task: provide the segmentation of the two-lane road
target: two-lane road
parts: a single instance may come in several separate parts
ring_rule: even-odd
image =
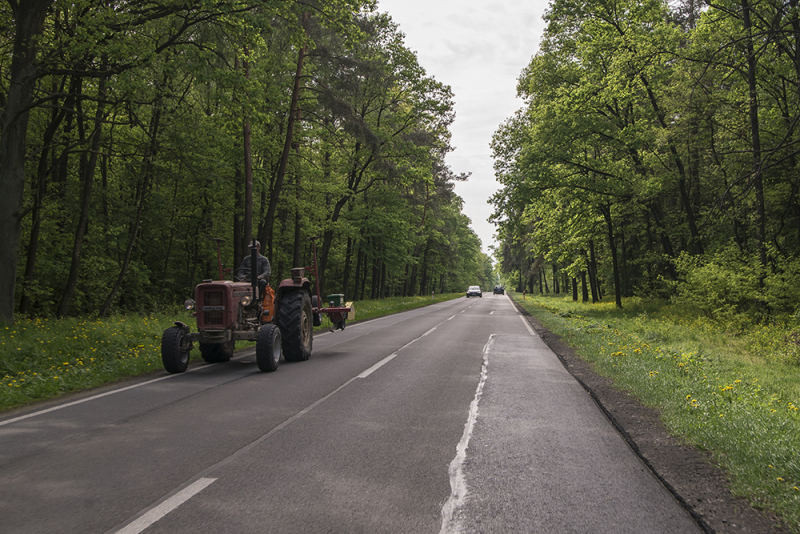
[[[347,327],[346,331],[315,336],[313,357],[307,362],[283,365],[273,374],[258,373],[252,350],[225,364],[195,365],[185,374],[152,377],[0,419],[0,532],[60,533],[109,532],[416,532],[697,532],[695,524],[619,437],[590,398],[531,329],[505,296],[487,295],[480,299],[460,299]]]

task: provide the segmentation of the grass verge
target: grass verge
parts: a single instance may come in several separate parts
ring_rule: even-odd
[[[184,309],[176,309],[174,313],[161,313],[144,316],[131,315],[100,319],[76,318],[52,319],[34,319],[18,318],[14,325],[0,325],[0,410],[7,410],[35,401],[53,398],[65,393],[80,391],[135,376],[163,370],[160,353],[161,337],[165,329],[173,325],[174,320],[183,320],[195,330],[193,318]],[[428,305],[462,296],[458,293],[439,295],[435,297],[403,297],[355,303],[356,322]],[[195,346],[192,352],[192,360],[200,360],[199,349]],[[330,328],[326,317],[318,331]],[[237,343],[238,349],[255,343]]]
[[[765,508],[779,514],[794,532],[800,532],[800,379],[800,366],[796,361],[799,325],[796,319],[732,333],[725,325],[709,321],[694,310],[663,303],[631,299],[623,300],[623,309],[617,310],[613,303],[586,304],[555,296],[527,296],[512,293],[513,298],[553,332],[575,347],[582,358],[593,363],[597,371],[613,380],[616,386],[633,394],[645,404],[659,410],[663,421],[671,433],[706,451],[730,474],[734,493],[751,501],[755,507]]]

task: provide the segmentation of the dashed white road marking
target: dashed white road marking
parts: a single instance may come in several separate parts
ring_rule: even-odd
[[[398,355],[398,352],[394,352],[385,358],[375,364],[358,375],[358,378],[365,378],[367,377],[387,363],[393,359]]]
[[[143,515],[116,532],[116,534],[138,534],[162,518],[214,482],[216,478],[201,478],[153,508]]]

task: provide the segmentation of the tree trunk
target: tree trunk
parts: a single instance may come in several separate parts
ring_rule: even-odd
[[[173,193],[173,206],[170,214],[169,231],[169,236],[166,247],[166,251],[164,255],[164,265],[159,286],[160,292],[163,292],[164,288],[171,256],[171,253],[174,241],[175,233],[174,221],[177,213],[177,207],[179,204],[179,181],[175,179],[175,187]]]
[[[582,292],[581,295],[583,304],[589,301],[589,297],[587,283],[587,274],[586,270],[581,272],[581,288]]]
[[[373,300],[377,299],[378,295],[379,283],[379,263],[380,263],[378,258],[373,258],[372,263],[372,269],[370,285],[370,299]]]
[[[305,45],[300,47],[298,54],[298,58],[287,123],[286,134],[283,150],[273,187],[270,196],[268,209],[265,218],[261,241],[270,243],[269,252],[272,256],[272,238],[274,225],[273,221],[283,185],[293,140],[295,122],[298,115],[302,73],[304,61],[309,49]],[[303,12],[303,27],[307,26],[308,14]]]
[[[597,275],[597,266],[596,261],[594,240],[589,240],[590,252],[588,265],[589,269],[589,281],[592,294],[592,302],[595,303],[601,300]]]
[[[350,298],[349,291],[350,273],[351,269],[352,257],[353,241],[351,237],[348,237],[347,241],[345,257],[345,265],[342,280],[342,291],[346,298]]]
[[[379,298],[383,299],[386,298],[386,289],[387,273],[385,261],[381,261],[380,285]]]
[[[132,225],[121,269],[114,286],[105,301],[100,312],[101,318],[109,315],[112,304],[121,287],[129,267],[133,249],[137,239],[141,223],[141,216],[145,203],[146,196],[153,173],[152,163],[157,151],[160,128],[161,109],[160,97],[156,105],[148,134],[150,142],[143,158],[143,170],[141,186],[138,193],[136,213]],[[166,82],[161,85],[167,86]],[[205,220],[205,216],[200,219]]]
[[[367,268],[367,264],[369,256],[365,251],[363,255],[362,275],[360,285],[360,293],[362,300],[366,300],[366,284],[368,275]]]
[[[33,100],[33,86],[38,75],[37,54],[37,39],[43,30],[49,6],[53,4],[54,0],[25,0],[18,2],[10,2],[13,13],[14,29],[14,43],[7,83],[8,90],[0,128],[0,194],[0,250],[4,251],[0,257],[0,321],[13,322],[17,265],[19,255],[25,172],[26,140],[30,114],[30,107]]]
[[[756,230],[760,263],[763,268],[767,267],[766,249],[765,204],[761,158],[760,127],[758,113],[758,106],[756,79],[756,61],[752,33],[752,24],[750,14],[750,5],[748,0],[741,0],[744,29],[746,33],[747,63],[747,78],[749,93],[749,115],[751,130],[751,139],[753,159],[752,181],[756,196]],[[764,275],[760,276],[760,284],[763,288]]]
[[[81,209],[73,247],[72,258],[67,284],[57,310],[57,316],[62,317],[68,314],[69,307],[76,288],[80,272],[82,248],[83,242],[88,225],[90,204],[95,172],[102,138],[102,127],[105,111],[104,107],[106,79],[102,78],[99,83],[98,92],[98,99],[95,117],[95,127],[91,137],[91,145],[88,157],[84,154],[81,159],[81,179],[83,183]],[[81,105],[79,100],[78,108],[79,118],[83,114]]]
[[[550,290],[547,283],[546,272],[547,271],[543,269],[542,272],[542,276],[544,283],[544,285],[545,293],[549,294],[550,292]]]
[[[629,296],[628,289],[630,287],[629,278],[626,237],[624,225],[621,225],[619,233],[619,238],[621,246],[619,247],[621,251],[620,268],[622,283],[622,288],[621,292],[623,296]]]
[[[249,117],[246,113],[243,119],[243,129],[242,127],[243,138],[244,186],[245,184],[244,205],[243,236],[242,251],[247,250],[252,241],[253,229],[253,172],[251,142],[251,126]],[[249,63],[245,60],[243,64],[246,79],[249,79],[250,74]]]
[[[687,173],[681,157],[672,141],[667,138],[667,142],[674,163],[678,171],[678,181],[679,191],[689,227],[692,240],[691,244],[696,254],[701,256],[704,252],[701,237],[698,230],[689,192],[687,186]],[[668,131],[668,124],[647,78],[644,74],[640,74],[640,78],[645,88],[659,124],[662,129]]]
[[[420,282],[419,295],[423,296],[427,293],[428,277],[428,267],[427,263],[431,240],[429,238],[426,242],[425,247],[423,252],[421,268],[422,269]]]
[[[36,258],[38,251],[39,238],[41,227],[41,211],[47,185],[48,162],[51,152],[50,148],[56,133],[66,114],[64,110],[53,109],[50,122],[44,134],[41,153],[39,159],[32,211],[31,233],[29,243],[20,304],[20,313],[25,314],[29,313],[31,302],[29,293],[27,289],[34,279]]]
[[[552,266],[553,280],[553,290],[554,294],[560,294],[560,290],[558,276],[558,268],[557,266],[554,262]]]
[[[612,259],[615,293],[615,303],[617,308],[622,308],[621,297],[620,271],[616,248],[614,231],[612,222],[610,206],[602,206],[601,210],[607,226],[607,232]]]
[[[356,255],[356,267],[354,279],[353,297],[353,301],[357,301],[361,297],[361,293],[359,291],[361,270],[362,268],[362,253],[361,246],[358,245]]]

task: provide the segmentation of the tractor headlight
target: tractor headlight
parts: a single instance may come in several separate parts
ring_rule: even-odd
[[[196,302],[192,299],[188,299],[184,302],[184,306],[187,311],[193,310],[195,307]]]
[[[252,299],[252,297],[248,295],[242,298],[240,302],[242,306],[247,306],[251,303]]]

